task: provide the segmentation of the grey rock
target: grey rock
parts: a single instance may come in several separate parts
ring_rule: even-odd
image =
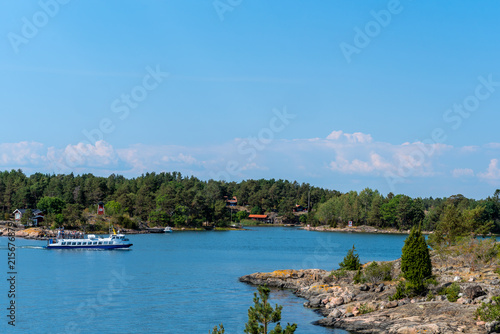
[[[487,298],[487,297],[488,296],[485,295],[481,296],[477,298],[476,297],[476,301],[481,302],[485,301]]]
[[[346,319],[347,318],[352,317],[354,317],[353,313],[349,312],[345,314]]]
[[[485,328],[487,331],[487,333],[493,333],[499,330],[500,330],[500,321],[492,321],[494,322],[489,322],[485,324]]]
[[[320,296],[316,297],[311,298],[311,299],[308,304],[309,304],[308,306],[312,308],[317,308],[321,306],[322,300]]]
[[[486,295],[486,294],[479,285],[474,285],[476,286],[470,286],[465,289],[464,293],[467,298],[472,299],[472,300],[478,297]]]
[[[331,304],[333,304],[335,306],[339,306],[343,304],[344,304],[344,298],[342,297],[336,297],[332,299]]]
[[[389,301],[389,302],[385,304],[385,308],[394,308],[398,306],[399,305],[398,301]]]
[[[338,309],[334,309],[329,315],[329,317],[335,318],[339,318],[341,317],[343,313]]]
[[[363,284],[359,287],[360,291],[368,291],[369,289],[369,287],[365,284]]]

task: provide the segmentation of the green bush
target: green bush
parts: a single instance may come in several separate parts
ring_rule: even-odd
[[[352,249],[349,250],[347,254],[339,265],[340,269],[349,270],[357,270],[361,267],[361,263],[359,259],[359,255],[355,253],[355,246],[353,245]]]
[[[416,288],[411,282],[405,281],[400,281],[396,287],[396,293],[388,298],[390,299],[388,300],[399,300],[405,298],[410,298],[421,295],[422,293],[422,289],[420,288]]]
[[[408,290],[404,281],[400,281],[396,287],[396,291],[394,295],[390,296],[389,299],[390,301],[403,299],[404,298],[409,297],[408,294]]]
[[[435,286],[439,284],[437,280],[433,277],[430,278],[425,280],[424,283],[425,286],[433,285]]]
[[[123,216],[118,216],[114,219],[116,223],[124,228],[130,229],[134,229],[134,230],[138,229],[138,224],[129,218],[129,217],[122,215]]]
[[[256,205],[257,206],[254,206],[251,210],[250,214],[262,214],[262,210],[260,206]]]
[[[388,281],[392,279],[391,275],[392,265],[391,263],[384,263],[379,265],[378,263],[374,261],[364,268],[364,279],[371,283],[375,283],[383,281]]]
[[[500,319],[500,296],[495,296],[497,297],[492,297],[492,301],[495,303],[485,303],[483,302],[480,307],[476,310],[475,315],[478,318],[483,321],[489,322],[494,321],[499,321]]]
[[[340,269],[338,270],[332,271],[330,275],[333,276],[335,276],[337,278],[342,278],[347,276],[348,275],[348,271],[344,269]]]
[[[426,297],[426,301],[431,301],[434,297],[434,293],[433,295],[432,291],[429,291]]]
[[[359,268],[356,273],[354,277],[353,278],[353,282],[356,284],[364,282],[364,278],[362,273],[361,268]]]
[[[456,283],[452,283],[451,285],[445,288],[440,290],[439,293],[441,295],[445,295],[450,302],[455,302],[457,301],[459,297],[458,296],[460,292],[460,286]]]
[[[238,211],[235,215],[235,220],[239,222],[248,218],[249,214],[247,211]]]

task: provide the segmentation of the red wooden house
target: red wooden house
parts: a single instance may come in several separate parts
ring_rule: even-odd
[[[37,209],[33,209],[32,212],[32,218],[30,222],[27,222],[27,225],[32,226],[38,226],[44,219],[44,214],[41,210]],[[14,218],[16,222],[20,222],[22,218],[22,217],[26,212],[29,209],[17,209],[12,213],[14,214]]]
[[[105,211],[104,203],[103,202],[99,202],[98,204],[97,213],[99,215],[104,215]]]

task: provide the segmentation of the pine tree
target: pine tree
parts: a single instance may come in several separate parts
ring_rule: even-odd
[[[404,277],[408,282],[407,287],[415,290],[417,293],[422,291],[424,286],[424,280],[432,275],[432,266],[428,247],[425,238],[422,234],[419,226],[418,228],[414,227],[411,230],[409,235],[406,240],[402,250],[401,265],[401,270]]]
[[[219,324],[220,328],[216,326],[214,328],[212,332],[209,331],[209,334],[225,334],[225,328],[224,330],[223,324]]]
[[[258,294],[254,292],[254,306],[251,306],[248,311],[248,315],[249,319],[245,327],[244,332],[248,334],[268,334],[268,326],[272,323],[277,323],[274,329],[269,332],[269,334],[294,334],[297,327],[296,324],[289,325],[288,323],[284,331],[280,324],[282,307],[283,306],[277,305],[274,309],[268,302],[270,290],[267,286],[258,286]]]
[[[355,251],[355,246],[353,245],[352,249],[349,250],[347,254],[339,265],[340,269],[347,270],[357,270],[361,267],[361,263],[359,259],[359,255],[354,253]]]

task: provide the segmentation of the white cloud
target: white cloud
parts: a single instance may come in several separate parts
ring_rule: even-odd
[[[326,138],[326,139],[331,140],[337,140],[345,138],[350,143],[369,143],[373,140],[370,134],[365,134],[360,132],[356,132],[351,134],[347,133],[342,132],[344,131],[338,130],[340,131],[332,131]]]
[[[498,159],[491,159],[488,167],[486,172],[478,173],[478,177],[482,180],[490,183],[495,184],[499,183],[500,179],[500,169],[498,165]]]
[[[350,161],[342,157],[337,157],[336,160],[331,162],[329,166],[332,171],[337,171],[342,173],[351,174],[368,174],[381,175],[387,172],[396,172],[394,164],[388,162],[379,154],[374,152],[370,152],[366,160],[356,159]]]
[[[467,153],[472,153],[477,152],[479,148],[478,146],[471,145],[469,146],[465,146],[460,149],[462,152]]]
[[[47,147],[41,143],[31,142],[8,143],[0,144],[0,169],[21,168],[26,171],[57,173],[93,173],[97,175],[116,173],[131,177],[153,171],[178,171],[205,179],[220,178],[232,180],[267,177],[280,177],[299,180],[311,177],[322,181],[342,179],[346,184],[355,185],[355,180],[374,180],[383,186],[388,184],[387,178],[399,183],[416,185],[416,177],[420,178],[418,182],[446,182],[445,179],[475,177],[490,183],[500,183],[500,165],[492,149],[497,145],[491,144],[476,146],[455,147],[437,143],[407,142],[398,144],[376,141],[370,135],[359,132],[350,134],[334,130],[327,138],[278,139],[268,142],[254,143],[251,139],[240,138],[216,145],[181,146],[177,145],[149,145],[137,144],[125,147],[114,147],[103,140],[94,144],[80,143],[63,147]],[[487,156],[490,162],[487,169],[476,164]],[[466,164],[468,168],[453,168]],[[484,170],[476,174],[474,170]]]
[[[186,155],[182,153],[180,153],[176,156],[166,156],[166,155],[161,158],[161,161],[166,162],[184,163],[187,164],[193,164],[197,162],[197,159],[195,158],[191,155]]]
[[[452,176],[456,178],[471,177],[475,176],[474,175],[474,171],[472,169],[468,168],[463,168],[465,169],[453,169],[452,172]]]
[[[343,158],[337,158],[336,160],[331,162],[330,165],[331,170],[338,171],[343,173],[350,174],[358,173],[365,174],[374,171],[374,166],[367,162],[356,159],[349,161]]]
[[[178,170],[197,163],[197,159],[190,153],[186,153],[189,149],[171,145],[153,146],[138,144],[130,147],[129,148],[117,149],[117,154],[122,162],[130,173],[141,173],[149,171],[154,171],[159,169],[164,170]]]
[[[44,145],[40,143],[23,141],[18,143],[4,143],[0,144],[0,166],[10,166],[14,165],[23,166],[30,165],[32,164],[37,165],[43,162],[43,157],[45,150]]]
[[[337,140],[342,136],[343,132],[344,131],[338,130],[340,131],[331,131],[333,132],[329,134],[326,139],[333,140]]]
[[[113,147],[108,143],[102,140],[100,140],[93,145],[89,143],[79,143],[76,145],[67,145],[61,156],[63,162],[67,163],[69,167],[83,165],[95,167],[107,167],[111,165],[115,165],[118,161],[117,155]]]
[[[370,134],[364,134],[360,132],[355,132],[357,133],[349,134],[344,134],[349,141],[349,142],[358,143],[368,143],[372,142],[372,138]]]

